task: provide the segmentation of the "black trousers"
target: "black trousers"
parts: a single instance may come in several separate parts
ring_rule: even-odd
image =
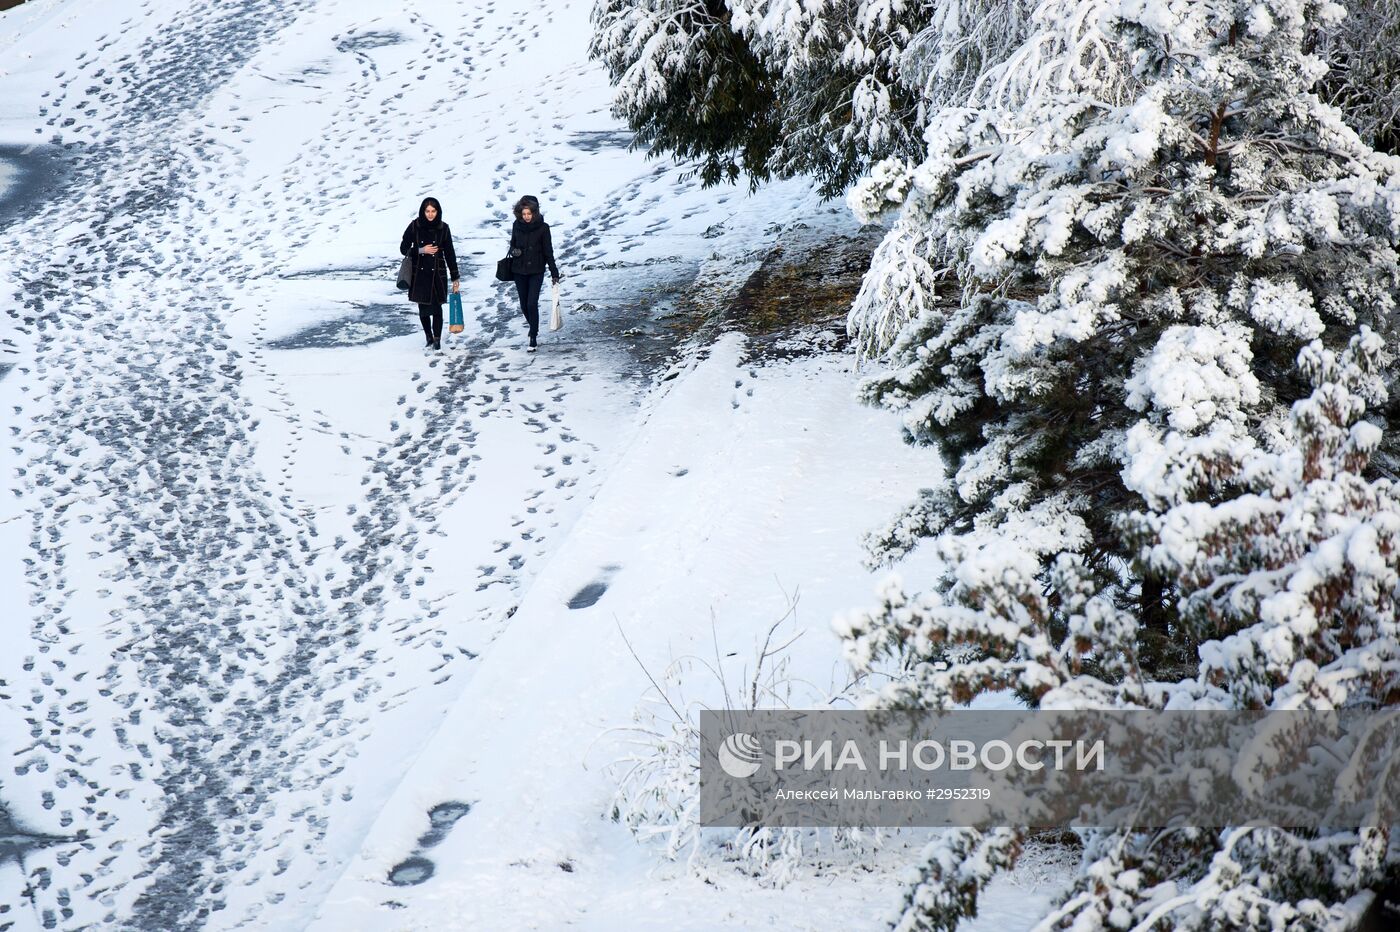
[[[536,339],[539,329],[539,299],[545,273],[540,273],[514,276],[515,282],[520,300],[522,312],[528,324],[528,335],[532,341]]]
[[[443,327],[443,310],[441,304],[430,304],[418,303],[420,319],[426,338],[430,341],[440,341]]]

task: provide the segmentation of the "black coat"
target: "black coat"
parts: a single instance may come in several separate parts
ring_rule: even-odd
[[[449,226],[443,221],[431,224],[416,219],[405,230],[400,247],[400,254],[412,257],[414,269],[413,279],[408,294],[409,300],[416,303],[440,305],[447,300],[448,290],[447,271],[451,272],[451,279],[456,282],[459,278],[459,271]],[[419,246],[436,245],[440,251],[435,255],[426,255],[419,252]]]
[[[543,273],[547,266],[553,278],[558,278],[559,274],[555,262],[549,225],[539,218],[528,224],[516,219],[513,225],[510,244],[512,260],[511,269],[514,275],[526,275]]]

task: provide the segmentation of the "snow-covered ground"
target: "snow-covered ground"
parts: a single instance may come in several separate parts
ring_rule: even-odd
[[[800,182],[705,191],[678,166],[627,151],[604,75],[586,56],[589,4],[246,0],[242,2],[32,0],[0,16],[0,425],[0,469],[12,490],[0,505],[0,930],[113,927],[147,929],[875,928],[899,892],[893,871],[830,870],[776,888],[742,877],[705,884],[604,817],[615,786],[616,727],[628,724],[648,685],[647,674],[688,653],[746,652],[795,599],[793,671],[825,685],[844,678],[830,617],[872,598],[858,538],[932,478],[931,456],[903,446],[889,416],[855,405],[853,360],[819,347],[780,360],[755,353],[741,334],[683,336],[666,321],[682,296],[732,294],[791,228],[848,236],[855,223]],[[399,235],[426,193],[440,197],[461,258],[468,328],[425,356],[415,314],[392,285]],[[565,275],[566,328],[528,356],[514,297],[491,278],[515,197],[540,196]],[[1012,879],[978,927],[1010,929],[1054,891],[1030,871]],[[911,858],[897,843],[879,857],[889,867]]]

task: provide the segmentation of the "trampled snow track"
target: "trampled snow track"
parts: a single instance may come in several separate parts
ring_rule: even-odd
[[[372,552],[390,538],[368,534],[355,563],[369,570],[327,597],[306,569],[316,530],[254,467],[249,447],[255,415],[240,398],[241,365],[219,327],[227,286],[259,265],[257,242],[214,243],[214,219],[232,156],[201,127],[200,104],[305,4],[264,2],[193,5],[134,53],[106,66],[121,73],[126,95],[94,83],[97,99],[55,106],[54,125],[67,127],[85,115],[98,127],[83,159],[39,219],[10,231],[33,362],[24,366],[32,427],[23,436],[22,496],[34,498],[30,576],[37,654],[26,659],[23,709],[34,743],[22,756],[16,777],[45,774],[42,806],[59,810],[72,842],[30,853],[24,867],[34,880],[0,913],[0,928],[31,920],[48,929],[103,923],[153,930],[196,928],[227,904],[230,885],[257,883],[261,901],[275,904],[288,894],[272,878],[247,875],[261,852],[303,852],[325,823],[308,803],[286,817],[300,780],[312,798],[336,756],[310,732],[336,717],[313,702],[352,640],[358,618],[330,604],[374,606],[380,565]],[[69,582],[86,559],[102,567],[101,606],[111,620],[99,629],[74,624]],[[86,678],[103,679],[102,706],[63,698]],[[65,78],[69,95],[105,75],[92,64]],[[7,781],[6,795],[30,789],[22,779]],[[386,529],[401,517],[376,508]],[[312,749],[320,760],[302,771]]]
[[[527,558],[540,552],[550,514],[590,467],[588,445],[538,402],[511,398],[516,365],[491,344],[516,330],[504,292],[475,305],[483,330],[465,352],[425,362],[402,401],[404,424],[366,464],[365,499],[357,506],[352,539],[328,547],[313,517],[254,462],[258,414],[240,388],[248,372],[268,373],[257,347],[240,354],[220,323],[245,279],[277,274],[281,256],[260,235],[278,227],[310,234],[305,212],[269,185],[259,206],[247,203],[237,151],[203,111],[210,97],[309,3],[196,3],[118,58],[106,50],[132,38],[117,31],[65,75],[50,104],[49,126],[67,134],[76,164],[39,216],[0,234],[0,245],[14,257],[20,341],[29,351],[19,364],[28,427],[12,438],[23,465],[15,493],[32,503],[28,575],[35,650],[19,664],[23,679],[5,685],[24,721],[5,728],[34,738],[0,780],[0,804],[57,811],[66,832],[24,854],[25,889],[0,892],[0,930],[108,925],[153,931],[260,924],[313,895],[328,805],[385,672],[356,649],[363,635],[389,622],[396,642],[410,646],[441,633],[430,612],[389,612],[412,597],[417,550],[443,510],[472,484],[476,419],[512,416],[538,438],[540,480],[506,528],[491,529],[502,566],[481,567],[476,586],[510,584]],[[338,113],[325,153],[344,146],[368,171],[405,139],[362,132],[365,116],[390,104],[370,56],[348,43],[365,70]],[[471,30],[463,27],[461,65],[431,58],[444,100],[465,93],[472,71]],[[324,173],[326,197],[353,190],[344,160],[314,155],[296,170]],[[536,376],[557,408],[573,375],[569,364],[537,360]],[[502,28],[475,36],[484,52],[506,37]],[[287,404],[293,438],[312,428]],[[221,208],[241,197],[247,209],[236,217]]]
[[[33,833],[21,857],[22,890],[0,882],[0,930],[110,927],[150,930],[293,926],[313,909],[347,853],[326,842],[335,820],[361,826],[375,814],[352,777],[357,751],[406,692],[440,684],[465,666],[463,638],[486,645],[502,628],[574,499],[597,470],[597,446],[568,425],[563,406],[582,373],[582,341],[573,323],[557,353],[523,357],[512,289],[468,292],[469,336],[402,372],[397,403],[377,445],[339,433],[364,474],[349,516],[315,511],[299,498],[290,474],[311,438],[339,430],[294,396],[261,336],[286,309],[268,282],[288,278],[286,242],[342,234],[320,208],[364,196],[362,187],[403,176],[402,150],[437,142],[431,124],[393,122],[410,89],[430,111],[481,98],[481,80],[513,79],[517,18],[489,3],[475,18],[444,15],[440,26],[415,15],[342,28],[329,44],[358,70],[323,110],[325,133],[292,164],[261,175],[249,169],[253,115],[223,93],[256,70],[259,55],[316,16],[336,24],[344,11],[325,0],[176,3],[148,0],[61,73],[47,104],[48,128],[66,139],[73,167],[27,220],[0,230],[21,351],[6,383],[25,399],[6,435],[20,469],[12,483],[27,525],[28,636],[19,658],[0,660],[0,740],[29,739],[0,762],[0,829]],[[551,209],[573,227],[560,244],[560,262],[577,286],[672,223],[670,215],[625,223],[677,189],[672,166],[629,169],[586,196],[570,173],[579,149],[558,139],[539,156],[556,195]],[[425,585],[425,556],[446,537],[453,503],[499,497],[476,484],[485,464],[477,442],[488,429],[529,450],[530,474],[512,479],[518,496],[471,527],[484,558],[437,588]],[[562,128],[578,66],[566,63],[527,85],[540,91],[478,133],[451,140],[462,165],[494,165],[497,176],[525,153],[538,127]],[[498,249],[515,192],[496,179],[473,209],[448,208],[464,261],[481,239]],[[263,419],[285,429],[286,449],[269,452]],[[234,339],[231,318],[253,322],[253,340]],[[453,632],[435,606],[455,594]],[[55,819],[27,827],[24,815],[43,809]],[[450,178],[413,178],[429,188]]]
[[[24,491],[48,506],[33,510],[31,592],[39,653],[24,662],[32,676],[23,708],[36,742],[19,765],[25,773],[59,772],[42,804],[60,810],[77,845],[54,845],[26,858],[31,883],[0,924],[35,920],[45,928],[76,928],[98,923],[145,929],[192,929],[225,905],[225,887],[269,841],[259,830],[287,773],[283,737],[272,727],[293,690],[279,670],[278,638],[323,615],[324,602],[302,564],[315,528],[275,500],[249,458],[250,411],[239,400],[240,365],[217,321],[224,302],[207,224],[199,221],[214,209],[198,181],[220,157],[196,118],[200,103],[296,13],[299,4],[257,2],[232,5],[197,2],[133,53],[107,65],[126,85],[115,89],[95,62],[65,78],[69,96],[93,82],[84,115],[101,127],[65,184],[36,220],[9,232],[25,306],[23,333],[32,342],[32,372],[26,372],[32,428],[24,435]],[[109,624],[96,628],[71,622],[68,582],[89,558],[100,562]],[[101,678],[103,707],[63,700],[87,677]],[[53,121],[63,127],[75,109],[59,100]],[[276,823],[315,833],[315,820]],[[213,287],[189,289],[191,275],[204,277]],[[7,780],[8,793],[26,793],[26,783]]]

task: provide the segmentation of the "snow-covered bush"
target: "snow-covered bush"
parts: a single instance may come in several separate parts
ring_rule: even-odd
[[[642,698],[631,725],[614,731],[623,735],[628,751],[609,765],[619,784],[607,816],[626,825],[640,843],[657,845],[668,860],[684,860],[691,872],[712,878],[721,864],[737,869],[776,887],[835,860],[847,860],[878,848],[884,834],[878,830],[747,827],[702,829],[699,824],[700,737],[699,712],[706,708],[747,710],[826,707],[842,701],[850,686],[824,693],[793,677],[787,649],[796,637],[775,644],[777,629],[795,613],[795,600],[785,615],[771,627],[753,655],[752,670],[744,669],[733,679],[733,654],[721,654],[717,645],[713,659],[688,656],[673,660],[659,676],[646,673],[653,683]]]

